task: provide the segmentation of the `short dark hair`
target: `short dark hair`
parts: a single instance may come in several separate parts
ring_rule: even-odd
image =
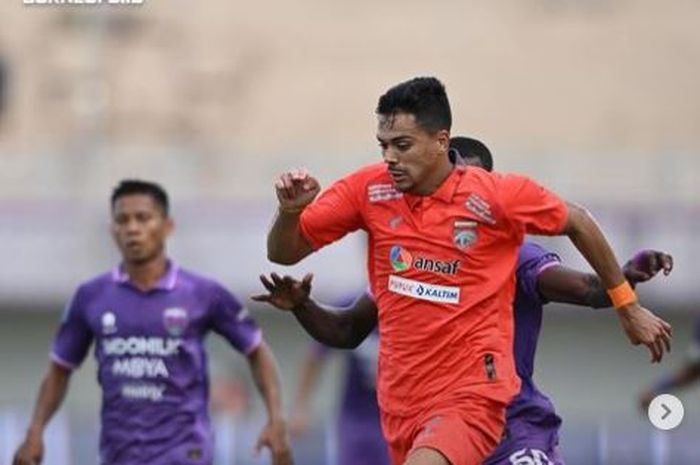
[[[147,195],[151,196],[156,203],[162,210],[165,216],[169,216],[169,200],[166,191],[157,183],[135,179],[126,179],[121,181],[114,189],[111,196],[111,206],[113,208],[117,200],[122,197],[130,195],[139,194]]]
[[[434,133],[440,130],[450,130],[452,121],[450,106],[444,85],[435,77],[417,77],[401,83],[391,88],[379,98],[378,105],[375,112],[379,115],[392,116],[401,112],[414,115],[417,123],[422,127],[430,132]]]
[[[478,158],[486,171],[493,171],[493,158],[491,153],[487,146],[479,140],[472,138],[460,136],[455,136],[450,139],[450,147],[448,153],[450,160],[453,164],[457,162],[457,157],[463,158],[474,157]]]

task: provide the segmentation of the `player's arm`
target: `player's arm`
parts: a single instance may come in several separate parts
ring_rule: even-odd
[[[268,259],[273,262],[286,265],[290,265],[298,262],[311,253],[313,249],[302,233],[300,221],[301,213],[308,204],[312,202],[320,190],[319,183],[304,170],[292,170],[281,175],[275,182],[275,188],[279,204],[277,212],[267,238],[267,249]]]
[[[540,294],[546,301],[567,303],[595,308],[603,308],[613,306],[605,287],[598,276],[594,274],[581,272],[561,265],[548,267],[537,276],[537,286]],[[651,279],[662,269],[666,276],[673,270],[673,260],[672,256],[663,252],[652,250],[643,250],[628,261],[623,268],[623,272],[627,280],[634,289],[638,283],[646,282]]]
[[[640,305],[633,290],[629,286],[622,270],[607,240],[593,218],[587,210],[577,205],[568,203],[568,214],[563,231],[589,263],[600,278],[603,285],[611,295],[617,309],[623,327],[632,343],[636,345],[641,343],[647,346],[652,354],[652,362],[660,362],[663,356],[664,348],[670,351],[671,326]]]
[[[256,447],[258,452],[264,447],[270,448],[274,465],[291,465],[293,461],[287,433],[287,428],[283,416],[280,384],[277,365],[274,356],[266,343],[262,341],[247,357],[256,386],[262,396],[268,415],[268,421],[259,438]]]
[[[277,181],[276,187],[279,204],[278,211],[268,237],[267,246],[269,259],[274,262],[287,265],[296,263],[314,251],[341,238],[348,233],[365,227],[361,211],[364,199],[360,194],[363,184],[362,174],[355,173],[334,183],[316,199],[320,189],[319,183],[302,169],[282,175]]]
[[[377,308],[375,302],[368,294],[364,294],[348,309],[341,309],[323,306],[314,301],[310,296],[312,275],[308,274],[300,282],[289,276],[280,277],[276,273],[272,273],[269,279],[264,275],[260,277],[262,283],[269,293],[253,296],[253,300],[269,303],[282,310],[291,311],[309,335],[318,341],[330,347],[349,349],[357,347],[377,325]]]
[[[25,439],[16,452],[13,461],[13,465],[36,465],[42,462],[44,452],[43,435],[45,428],[62,403],[68,389],[69,381],[72,371],[54,362],[51,362],[43,379],[30,424]]]

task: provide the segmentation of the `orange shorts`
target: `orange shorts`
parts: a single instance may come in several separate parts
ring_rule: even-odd
[[[461,403],[431,410],[409,416],[398,416],[382,413],[382,423],[384,434],[388,444],[393,465],[402,465],[412,451],[418,448],[430,448],[438,451],[448,459],[451,465],[480,465],[490,454],[501,440],[505,424],[505,404],[484,398],[470,399],[468,405]]]

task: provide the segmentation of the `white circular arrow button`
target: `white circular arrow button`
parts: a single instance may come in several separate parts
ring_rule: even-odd
[[[668,394],[662,394],[655,397],[649,405],[648,410],[648,417],[652,424],[657,428],[661,430],[671,430],[679,426],[683,419],[684,415],[684,407],[680,400],[675,396]]]

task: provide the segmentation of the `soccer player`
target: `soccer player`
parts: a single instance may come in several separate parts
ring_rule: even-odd
[[[513,301],[517,254],[525,234],[566,234],[592,266],[611,295],[622,324],[633,344],[646,344],[654,362],[660,361],[671,340],[670,326],[641,306],[601,231],[585,209],[565,201],[524,176],[490,173],[480,169],[454,168],[448,158],[451,112],[444,86],[436,78],[416,78],[392,87],[378,100],[378,138],[385,163],[369,165],[337,181],[317,199],[320,183],[303,169],[283,173],[275,183],[279,205],[268,239],[268,258],[277,263],[292,264],[350,232],[361,228],[369,233],[368,268],[371,289],[379,310],[380,351],[378,377],[378,394],[383,430],[394,465],[478,465],[494,450],[503,432],[506,405],[521,389],[513,358]]]
[[[209,387],[204,339],[210,330],[220,334],[239,352],[245,355],[267,410],[269,420],[258,438],[257,449],[269,447],[275,465],[289,465],[292,461],[281,404],[279,377],[274,356],[263,339],[261,331],[240,302],[220,284],[181,268],[166,256],[166,240],[174,228],[169,212],[167,194],[160,186],[149,182],[125,180],[116,187],[111,196],[111,231],[123,261],[110,272],[102,274],[82,284],[67,307],[51,350],[48,370],[43,380],[26,438],[15,454],[13,465],[38,465],[44,456],[43,431],[65,396],[72,372],[80,365],[94,341],[94,351],[98,366],[98,380],[102,390],[100,465],[137,465],[212,464],[212,440],[208,410]]]
[[[506,465],[539,463],[543,465],[560,465],[564,463],[558,451],[558,434],[561,422],[551,402],[536,386],[533,380],[534,359],[542,320],[543,304],[552,301],[565,302],[597,308],[610,306],[611,302],[596,275],[576,271],[563,266],[556,255],[533,243],[527,242],[520,248],[516,270],[516,293],[513,305],[515,317],[515,340],[514,351],[517,372],[522,382],[521,391],[506,409],[506,434],[494,453],[484,461],[484,465]],[[332,346],[346,348],[358,345],[377,322],[377,307],[369,294],[362,297],[348,310],[325,309],[310,299],[310,275],[302,283],[287,276],[283,278],[273,275],[271,280],[263,276],[261,280],[270,293],[254,297],[258,301],[268,302],[284,310],[290,310],[313,337]],[[672,257],[661,252],[644,250],[624,265],[625,276],[632,285],[649,280],[661,270],[666,274],[671,272],[673,264]],[[478,166],[490,171],[493,165],[492,157],[487,147],[477,140],[463,137],[453,137],[450,143],[450,159],[454,162]]]
[[[342,396],[335,428],[335,443],[337,443],[337,459],[334,465],[389,465],[388,452],[381,431],[376,393],[376,374],[378,351],[378,333],[376,328],[364,336],[353,349],[343,353]],[[304,357],[301,368],[296,400],[289,421],[291,435],[301,435],[308,429],[311,408],[310,404],[318,377],[330,354],[327,346],[314,341]]]

